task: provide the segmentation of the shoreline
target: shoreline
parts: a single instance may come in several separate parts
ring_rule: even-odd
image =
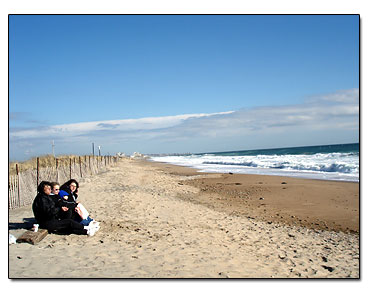
[[[266,222],[282,223],[291,226],[303,226],[308,228],[321,230],[340,231],[348,233],[359,234],[359,182],[302,178],[272,175],[200,172],[195,168],[188,167],[150,160],[140,160],[142,162],[172,175],[195,177],[182,183],[197,187],[200,194],[184,198],[233,215],[241,216]]]
[[[263,174],[245,173],[219,172],[215,172],[199,171],[202,170],[194,167],[192,167],[183,165],[179,165],[160,161],[154,161],[149,158],[147,159],[141,159],[144,161],[151,163],[156,163],[165,165],[174,166],[174,168],[175,172],[172,174],[177,174],[181,175],[185,173],[188,174],[196,175],[207,174],[229,174],[240,175],[245,176],[243,175],[256,176],[273,176],[285,178],[301,179],[306,180],[320,181],[337,182],[351,183],[355,183],[359,184],[359,179],[358,181],[350,180],[341,180],[331,179],[315,178],[292,176],[273,174]],[[177,171],[177,167],[181,168],[185,168],[182,170],[178,169]],[[186,170],[188,167],[191,171]]]
[[[207,169],[202,169],[190,166],[185,165],[175,164],[168,162],[152,160],[149,156],[148,158],[145,158],[146,161],[151,162],[167,164],[182,167],[189,168],[193,169],[199,173],[203,173],[210,174],[214,173],[217,174],[227,174],[248,175],[254,175],[273,176],[277,176],[291,178],[303,179],[316,180],[332,181],[345,182],[359,183],[359,176],[357,180],[347,179],[328,179],[317,177],[319,178],[315,178],[315,175],[309,177],[309,175],[305,176],[300,176],[300,174],[287,175],[279,173],[278,174],[268,173],[258,173],[240,172],[235,172],[229,171],[223,172],[211,171],[207,171]],[[262,172],[263,172],[264,168],[260,168]],[[204,170],[206,171],[201,171]]]

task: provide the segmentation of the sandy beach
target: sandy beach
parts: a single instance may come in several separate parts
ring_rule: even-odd
[[[106,172],[81,180],[79,199],[89,211],[92,217],[101,222],[101,229],[93,237],[73,235],[66,236],[50,234],[37,245],[25,244],[9,244],[9,278],[359,278],[359,183],[302,179],[274,176],[202,173],[190,168],[125,158]],[[33,214],[30,206],[9,211],[9,232],[17,237],[33,224]]]

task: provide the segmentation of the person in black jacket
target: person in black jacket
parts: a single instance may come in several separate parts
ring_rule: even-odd
[[[60,206],[57,201],[56,197],[50,195],[51,193],[51,183],[46,181],[42,181],[39,185],[37,189],[38,193],[33,202],[32,208],[36,219],[40,226],[40,228],[44,228],[51,232],[70,234],[70,233],[93,236],[97,230],[97,228],[90,227],[81,225],[81,224],[71,219],[61,219],[60,217],[64,211],[68,211],[67,207]]]

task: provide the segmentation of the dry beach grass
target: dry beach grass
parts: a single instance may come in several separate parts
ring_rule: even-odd
[[[9,278],[195,278],[340,278],[359,278],[359,234],[340,231],[326,230],[319,227],[311,228],[299,223],[291,223],[257,218],[259,211],[252,212],[253,218],[236,206],[238,202],[213,196],[210,190],[203,191],[197,184],[202,180],[223,178],[223,176],[212,174],[200,174],[191,169],[174,169],[166,165],[137,160],[124,159],[108,171],[81,181],[80,188],[80,200],[96,220],[101,221],[101,230],[93,237],[73,235],[66,236],[50,234],[37,245],[23,244],[14,244],[9,246]],[[33,218],[31,206],[9,211],[9,225],[22,224],[25,218]],[[9,232],[18,237],[25,229],[14,228]],[[313,181],[313,191],[321,187],[317,181]],[[265,209],[274,215],[274,208],[272,204]],[[276,183],[269,177],[264,177],[266,182]],[[63,259],[68,262],[68,267],[63,263],[55,263]],[[267,204],[270,199],[266,196]]]
[[[39,158],[39,166],[40,168],[49,167],[55,167],[56,165],[56,158],[58,158],[58,165],[61,166],[68,166],[70,161],[70,159],[77,159],[80,157],[76,155],[63,155],[55,157],[52,155],[43,155],[43,156],[31,158],[31,159],[21,162],[16,161],[10,162],[9,163],[9,175],[15,175],[16,173],[16,164],[18,164],[19,168],[19,172],[25,171],[31,169],[36,169],[37,167],[37,158]],[[84,159],[82,159],[83,163]]]

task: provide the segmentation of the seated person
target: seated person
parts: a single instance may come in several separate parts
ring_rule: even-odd
[[[76,202],[69,202],[65,200],[62,200],[59,195],[60,187],[59,183],[55,182],[51,182],[52,191],[50,195],[50,196],[60,207],[64,207],[68,208],[68,210],[61,213],[60,213],[59,217],[62,219],[72,219],[76,221],[80,221],[80,218],[75,211],[76,206]]]
[[[86,235],[93,236],[98,229],[99,231],[99,226],[91,225],[93,226],[85,226],[71,219],[60,219],[61,212],[68,211],[68,208],[60,205],[52,195],[51,197],[51,182],[43,181],[39,184],[37,189],[38,193],[34,199],[32,207],[35,217],[41,228],[47,229],[50,232],[62,233],[69,234],[73,233],[74,234]]]
[[[60,190],[62,190],[68,193],[68,196],[67,200],[71,202],[74,202],[79,203],[77,202],[78,194],[78,190],[79,186],[78,182],[74,179],[70,179],[70,180],[64,183],[60,188]]]
[[[61,203],[62,204],[70,209],[72,209],[75,211],[73,213],[69,213],[70,217],[77,221],[81,223],[82,225],[87,226],[92,222],[96,225],[99,226],[99,222],[96,221],[90,217],[88,212],[87,211],[83,206],[83,205],[76,201],[76,199],[69,198],[70,194],[68,192],[59,189],[59,183],[53,182],[52,185],[52,189],[53,193],[59,196],[62,200],[60,201]],[[70,180],[72,185],[70,186],[66,186],[63,188],[70,188],[70,192],[74,192],[71,190],[76,187],[77,190],[78,186],[75,185],[79,184],[74,180]]]

